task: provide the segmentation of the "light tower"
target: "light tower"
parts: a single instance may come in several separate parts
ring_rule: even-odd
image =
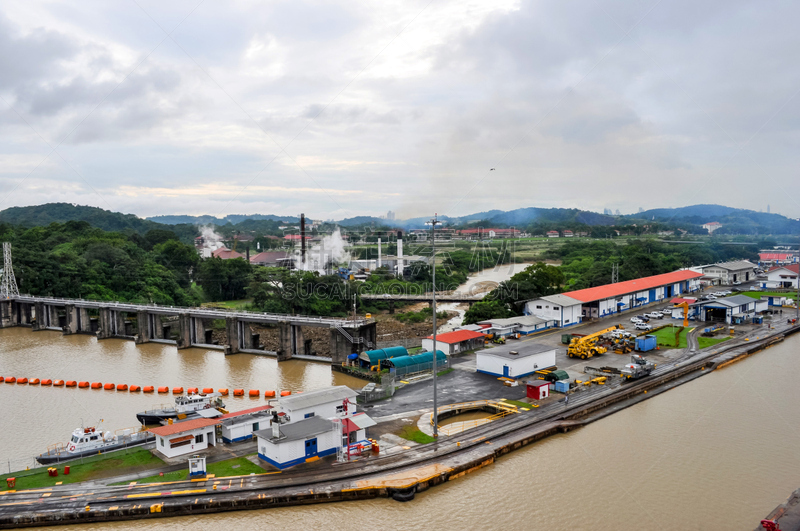
[[[11,252],[11,244],[7,242],[3,242],[3,268],[0,272],[0,299],[6,299],[19,296],[19,292],[13,270]]]
[[[433,331],[433,359],[432,363],[433,375],[433,437],[438,439],[438,409],[437,386],[437,331],[436,314],[437,310],[436,301],[436,280],[435,273],[436,261],[435,238],[435,228],[437,224],[441,224],[436,213],[433,218],[425,224],[431,226],[432,258],[432,280],[433,284],[432,289]]]

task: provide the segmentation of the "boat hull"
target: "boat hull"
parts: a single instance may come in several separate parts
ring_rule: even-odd
[[[36,457],[36,461],[43,465],[47,465],[57,463],[61,463],[74,460],[83,457],[88,457],[124,449],[143,445],[155,441],[155,436],[149,436],[129,442],[111,445],[98,449],[91,449],[73,453],[67,452],[42,454]]]

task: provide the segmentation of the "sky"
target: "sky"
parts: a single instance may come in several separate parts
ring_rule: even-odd
[[[622,211],[711,203],[800,217],[800,133],[800,32],[796,31],[800,2],[685,0],[518,1],[514,0],[250,1],[6,1],[0,0],[0,208],[66,201],[145,217],[166,214],[280,214],[336,219],[394,211],[399,219],[436,214],[453,216],[534,206]]]

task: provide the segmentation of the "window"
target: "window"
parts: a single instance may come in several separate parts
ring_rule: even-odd
[[[538,309],[542,309],[542,306],[541,305],[537,305],[536,308]]]
[[[559,307],[555,306],[552,308],[555,310],[559,310]]]
[[[340,406],[336,406],[336,413],[343,413],[345,412],[344,405],[338,405]]]
[[[164,447],[164,440],[163,438],[159,438],[161,448],[162,447]]]
[[[315,413],[313,412],[309,412],[311,413],[306,413],[304,416],[304,418],[310,418],[315,416]]]
[[[195,442],[198,443],[198,444],[203,442],[203,434],[199,434],[195,436]]]
[[[564,321],[565,323],[566,324],[567,324],[571,321],[568,319]]]
[[[549,305],[546,305],[545,308],[548,309],[549,309]]]

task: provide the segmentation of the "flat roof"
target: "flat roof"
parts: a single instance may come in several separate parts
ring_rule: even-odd
[[[480,324],[489,324],[492,326],[506,327],[518,325],[519,326],[530,326],[545,323],[549,321],[553,321],[555,319],[543,319],[533,315],[524,315],[515,317],[485,320],[480,322]]]
[[[729,297],[702,301],[698,301],[690,306],[707,306],[713,304],[721,304],[726,307],[736,307],[756,302],[758,300],[745,295],[738,295]]]
[[[342,401],[346,398],[355,398],[358,394],[346,386],[337,386],[303,393],[281,398],[279,402],[282,407],[290,410],[294,410],[317,406],[325,403]]]
[[[272,428],[255,431],[255,435],[276,443],[298,440],[330,431],[333,429],[333,423],[325,418],[316,416],[296,422],[280,425],[280,429],[281,437],[277,439],[273,438],[273,433]]]
[[[568,292],[561,294],[582,302],[587,303],[648,290],[688,280],[700,278],[704,274],[688,270],[681,270],[668,273],[647,277],[590,288]]]
[[[550,351],[555,351],[557,347],[540,343],[519,343],[515,342],[500,346],[477,351],[477,355],[488,355],[495,356],[507,359],[521,359],[530,356]],[[518,354],[511,354],[512,351]]]
[[[201,418],[199,419],[193,419],[154,428],[150,428],[148,431],[160,436],[167,436],[216,425],[221,423],[216,419],[209,419]]]
[[[555,304],[562,306],[570,306],[578,304],[581,304],[581,301],[573,298],[564,294],[558,294],[554,295],[549,295],[540,297],[540,299]]]
[[[756,265],[748,261],[744,260],[740,260],[738,261],[733,261],[720,263],[711,265],[706,267],[707,268],[717,267],[722,268],[728,270],[732,270],[753,269],[757,267]]]
[[[485,337],[484,334],[475,331],[465,330],[458,330],[452,332],[437,334],[437,342],[441,342],[447,344],[454,344],[466,341]],[[427,337],[427,339],[433,339],[433,335]]]

